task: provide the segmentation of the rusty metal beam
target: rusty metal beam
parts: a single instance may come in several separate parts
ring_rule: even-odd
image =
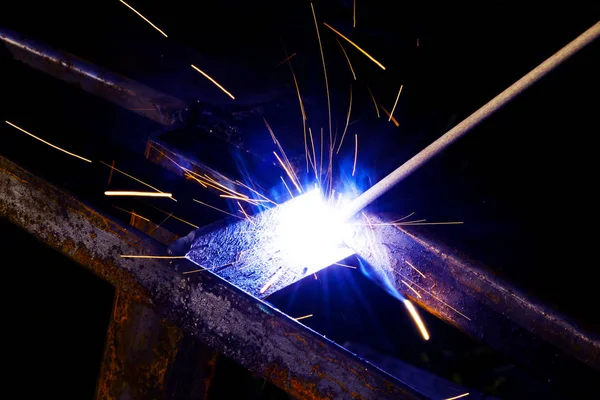
[[[177,113],[187,107],[184,102],[172,96],[160,92],[125,77],[101,68],[64,51],[57,50],[19,34],[5,29],[0,29],[0,41],[4,43],[16,59],[32,67],[80,88],[163,125],[170,126],[177,121]]]
[[[360,360],[344,349],[262,302],[248,295],[212,273],[201,273],[186,277],[177,272],[178,267],[168,260],[120,258],[120,254],[163,254],[164,247],[131,229],[106,218],[74,198],[43,181],[6,159],[0,156],[0,215],[35,236],[38,240],[91,270],[99,276],[118,287],[134,299],[149,305],[157,312],[189,334],[283,389],[296,398],[307,399],[349,398],[362,399],[417,399],[426,397],[365,361]]]
[[[419,232],[418,227],[401,229],[388,225],[376,225],[385,221],[371,217],[373,228],[387,250],[396,281],[396,285],[413,301],[430,312],[476,339],[486,343],[512,358],[532,367],[540,373],[549,375],[549,371],[557,365],[573,365],[567,354],[600,371],[600,339],[581,330],[561,315],[528,297],[516,288],[486,272],[484,268],[466,260],[455,251],[431,240]],[[402,280],[414,288],[420,296],[408,288]],[[565,353],[560,358],[557,349]]]

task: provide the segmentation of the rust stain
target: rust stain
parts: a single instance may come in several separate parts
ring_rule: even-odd
[[[96,399],[118,399],[127,394],[132,400],[141,400],[149,398],[163,398],[165,391],[165,379],[169,368],[175,359],[183,333],[180,329],[164,320],[159,319],[144,306],[121,290],[117,290],[113,307],[113,318],[108,329],[103,362],[97,386]],[[150,331],[140,332],[140,321],[146,321],[149,317]]]
[[[305,382],[299,379],[289,375],[288,371],[275,363],[271,363],[265,370],[265,377],[275,385],[287,391],[291,395],[299,398],[311,400],[329,400],[334,398],[333,396],[322,394],[318,392],[317,383]]]

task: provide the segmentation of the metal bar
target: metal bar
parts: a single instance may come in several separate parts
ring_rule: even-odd
[[[163,125],[169,126],[177,122],[177,113],[187,107],[184,102],[176,98],[157,91],[151,88],[122,76],[103,69],[66,52],[55,49],[11,31],[3,29],[0,32],[0,41],[4,42],[15,58],[32,67],[80,88]]]
[[[557,348],[600,371],[600,339],[582,331],[562,316],[529,298],[517,289],[485,272],[485,268],[473,264],[460,257],[457,253],[416,233],[414,228],[400,229],[390,225],[378,225],[384,222],[371,216],[372,229],[387,250],[396,281],[396,287],[405,289],[404,294],[420,306],[478,340],[486,343],[526,365],[532,366],[539,372],[547,371],[559,364],[572,365],[566,358],[562,363],[557,362]],[[420,296],[405,287],[406,283],[418,292]]]
[[[343,210],[343,218],[350,218],[411,174],[468,132],[473,128],[493,114],[520,94],[587,45],[594,41],[600,34],[600,22],[597,23],[510,86],[468,117],[374,185],[358,197]]]
[[[352,398],[359,399],[413,399],[426,398],[409,386],[386,374],[367,362],[360,360],[344,349],[262,302],[248,295],[217,276],[208,272],[187,276],[180,275],[169,260],[120,258],[119,254],[161,254],[165,249],[142,235],[107,218],[4,158],[0,157],[0,215],[33,235],[40,241],[91,270],[138,300],[150,305],[157,312],[189,334],[283,389],[293,396],[304,399]]]

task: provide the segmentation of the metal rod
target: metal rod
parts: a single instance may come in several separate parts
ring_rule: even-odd
[[[597,23],[513,84],[453,128],[439,138],[359,196],[342,211],[342,216],[346,219],[350,218],[392,188],[476,126],[535,83],[548,73],[553,70],[573,55],[600,36],[600,22]]]

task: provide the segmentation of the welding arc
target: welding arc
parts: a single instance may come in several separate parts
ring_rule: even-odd
[[[473,128],[497,111],[502,107],[580,50],[600,36],[600,22],[597,23],[513,84],[446,133],[363,193],[342,210],[343,219],[349,219],[411,174],[431,159],[467,133]]]

